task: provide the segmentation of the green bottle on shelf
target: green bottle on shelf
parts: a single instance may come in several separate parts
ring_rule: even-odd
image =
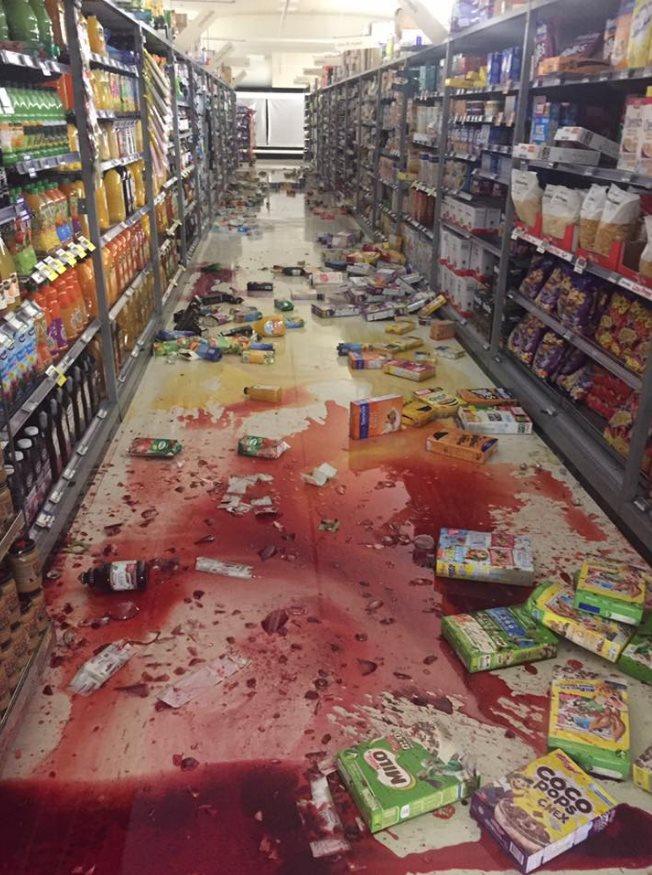
[[[51,20],[46,10],[44,0],[29,0],[29,4],[37,21],[39,40],[42,47],[47,57],[54,58],[58,56],[58,48],[55,44]]]
[[[30,4],[24,0],[3,0],[10,39],[24,44],[26,49],[34,51],[38,50],[40,43],[38,22]]]
[[[3,3],[0,1],[0,42],[5,42],[10,40],[9,31],[8,25]]]

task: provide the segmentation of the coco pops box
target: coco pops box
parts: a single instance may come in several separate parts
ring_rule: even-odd
[[[526,604],[533,617],[555,633],[592,652],[612,662],[616,662],[635,631],[632,627],[583,612],[574,607],[574,590],[562,582],[544,581],[535,588],[529,597]]]
[[[557,670],[552,680],[550,695],[550,712],[548,734],[548,748],[564,750],[579,765],[588,772],[610,778],[623,780],[628,777],[631,765],[630,750],[630,725],[626,682],[617,676],[604,677],[589,671]]]
[[[647,587],[652,576],[644,568],[624,563],[592,558],[585,561],[578,572],[574,604],[579,610],[623,623],[637,625],[642,619]]]
[[[361,743],[340,752],[337,756],[337,766],[341,776],[372,833],[465,798],[477,788],[479,780],[474,768],[466,763],[462,755],[455,754],[445,762],[435,753],[427,749],[410,736],[398,731],[387,736]]]
[[[436,575],[444,577],[470,579],[480,581],[528,586],[533,582],[535,573],[531,540],[526,536],[516,535],[506,532],[479,532],[461,529],[441,528],[436,559]]]
[[[500,779],[482,787],[472,797],[470,813],[493,837],[514,860],[522,872],[529,873],[605,828],[613,818],[617,802],[606,790],[584,771],[563,751],[555,750],[531,762]]]
[[[557,639],[555,635],[533,619],[523,605],[508,607],[497,607],[466,614],[460,614],[444,617],[442,621],[442,634],[455,650],[469,672],[488,670],[554,657],[557,652]]]

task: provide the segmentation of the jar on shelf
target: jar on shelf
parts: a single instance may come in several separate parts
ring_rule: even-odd
[[[19,621],[20,615],[20,604],[16,585],[11,571],[5,566],[0,566],[0,625],[10,626]]]
[[[5,667],[0,660],[0,716],[6,710],[9,705],[11,697],[11,689],[8,676],[7,675]],[[1,660],[1,652],[0,654],[0,658]]]
[[[32,597],[30,601],[34,608],[35,614],[35,623],[39,634],[45,632],[49,625],[49,617],[47,610],[44,593],[43,590]]]
[[[11,491],[6,479],[0,485],[0,533],[9,528],[15,516],[15,511]],[[3,466],[2,466],[3,474],[7,475]]]
[[[20,622],[11,627],[11,641],[18,671],[22,671],[30,658],[31,652],[29,638],[26,628]]]
[[[20,596],[29,596],[38,592],[42,589],[41,565],[41,559],[37,549],[35,541],[29,538],[19,538],[11,547],[9,553],[9,562],[14,578],[18,592]]]

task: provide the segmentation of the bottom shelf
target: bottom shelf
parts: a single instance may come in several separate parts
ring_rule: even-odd
[[[23,713],[30,699],[37,687],[43,671],[49,658],[54,639],[53,627],[49,626],[42,635],[30,658],[23,669],[18,683],[12,694],[8,707],[4,712],[0,712],[0,772],[2,772],[2,765]]]

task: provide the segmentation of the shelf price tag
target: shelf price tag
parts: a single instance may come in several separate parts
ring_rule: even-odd
[[[79,258],[84,258],[87,253],[83,246],[76,242],[74,242],[69,245],[70,252]]]
[[[91,253],[96,250],[96,246],[84,236],[80,236],[78,239],[79,244],[88,252]]]
[[[65,384],[67,380],[67,376],[61,369],[51,365],[46,369],[46,373],[50,378],[55,380],[56,385],[61,387]]]
[[[587,262],[585,258],[580,255],[576,260],[574,264],[574,271],[579,274],[583,273],[587,266]]]
[[[42,261],[39,261],[35,266],[37,272],[48,279],[49,281],[54,282],[58,278],[59,274],[49,265]]]
[[[42,260],[49,266],[59,275],[63,275],[67,271],[67,266],[59,259],[52,256],[48,256]]]
[[[71,250],[58,249],[56,252],[57,257],[64,263],[72,267],[77,264],[77,259]]]

